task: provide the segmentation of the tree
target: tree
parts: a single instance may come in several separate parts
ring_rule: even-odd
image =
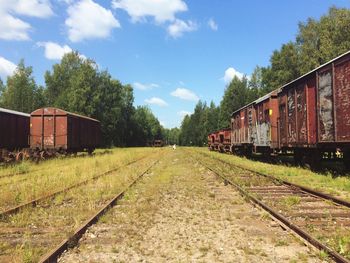
[[[218,129],[230,127],[230,121],[232,112],[240,108],[246,104],[250,102],[249,99],[249,94],[248,81],[246,77],[244,77],[241,79],[235,76],[225,90],[224,95],[220,104],[219,122]]]
[[[2,96],[1,103],[3,107],[10,109],[28,113],[32,112],[34,110],[40,106],[40,104],[37,97],[40,92],[38,88],[32,75],[33,72],[32,67],[26,67],[23,60],[21,60],[16,69],[13,75],[8,77],[6,87],[2,89]]]
[[[135,111],[134,115],[132,117],[133,121],[132,124],[133,130],[133,136],[130,144],[134,146],[147,146],[145,145],[150,144],[155,140],[159,140],[163,139],[163,135],[162,131],[163,129],[158,120],[147,106],[138,106]]]
[[[1,107],[3,103],[2,102],[3,96],[2,98],[3,93],[5,90],[5,85],[4,85],[2,80],[0,77],[0,107]]]
[[[350,22],[350,9],[331,7],[326,15],[322,16],[319,21],[309,18],[306,23],[299,23],[299,31],[296,38],[296,42],[300,49],[301,67],[301,73],[303,74],[340,55],[346,52],[350,49],[350,30],[349,26]]]
[[[274,51],[270,59],[271,65],[271,75],[270,80],[268,84],[268,91],[274,90],[300,76],[300,63],[298,49],[295,43],[291,42],[282,45],[281,51]]]
[[[95,62],[89,59],[85,59],[80,56],[78,52],[72,52],[63,56],[63,57],[60,63],[53,66],[52,72],[47,71],[45,74],[46,92],[49,104],[53,106],[65,109],[74,112],[90,116],[96,116],[94,101],[99,83],[98,72],[98,68]]]

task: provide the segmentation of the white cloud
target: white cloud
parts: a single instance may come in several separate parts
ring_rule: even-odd
[[[53,10],[52,12],[50,1],[46,0],[17,0],[13,1],[6,1],[8,2],[12,2],[11,7],[12,11],[20,15],[24,15],[34,17],[43,18],[47,18],[53,15]],[[1,0],[0,2],[4,1],[6,0]]]
[[[196,23],[190,20],[188,21],[187,22],[179,19],[176,19],[172,24],[168,26],[167,30],[169,35],[173,37],[173,38],[177,38],[183,35],[184,32],[189,32],[194,31],[198,29],[198,27]]]
[[[13,75],[14,72],[17,66],[12,62],[0,56],[0,77],[3,79],[7,78],[9,76]]]
[[[25,16],[41,18],[47,18],[53,15],[50,2],[47,0],[11,0],[13,1],[5,0],[0,0],[0,39],[9,40],[30,40],[29,31],[31,28],[30,24],[14,16],[17,14]]]
[[[54,60],[59,60],[67,53],[72,52],[72,50],[68,45],[60,46],[59,44],[52,42],[39,42],[36,44],[40,47],[44,47],[45,51],[45,56],[47,59]]]
[[[213,31],[217,31],[218,30],[218,26],[216,22],[215,23],[214,19],[211,18],[210,20],[209,18],[208,25]]]
[[[153,97],[149,99],[147,99],[144,101],[148,104],[158,105],[156,106],[164,107],[168,106],[168,102],[167,104],[163,99],[157,97]]]
[[[68,31],[69,39],[73,42],[77,42],[81,41],[85,39],[100,38],[105,38],[109,36],[113,28],[121,27],[119,21],[115,18],[110,10],[106,9],[98,4],[91,0],[81,0],[68,8],[68,17],[65,22],[66,26],[68,27]]]
[[[199,97],[193,92],[187,89],[183,88],[177,88],[175,91],[171,92],[171,95],[175,97],[177,97],[184,100],[194,101],[198,101],[199,99]]]
[[[244,74],[231,67],[229,67],[225,72],[223,79],[226,84],[229,84],[235,76],[236,76],[241,79],[243,78]]]
[[[157,23],[163,23],[167,21],[174,21],[176,12],[183,12],[188,10],[187,6],[185,2],[181,0],[112,0],[112,7],[116,9],[122,9],[126,11],[130,16],[134,22],[142,21],[148,17],[153,17]]]
[[[178,114],[180,116],[183,118],[187,115],[191,115],[192,113],[188,111],[182,110],[183,111],[179,111]]]
[[[143,90],[149,90],[154,88],[158,88],[160,86],[157,84],[152,83],[150,84],[144,84],[137,82],[136,81],[133,85],[136,89]]]
[[[8,14],[1,13],[1,9],[0,12],[0,39],[9,40],[28,40],[30,39],[28,33],[31,27],[30,24],[27,23],[23,21]]]

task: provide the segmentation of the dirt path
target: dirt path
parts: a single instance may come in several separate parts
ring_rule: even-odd
[[[296,239],[271,220],[266,214],[246,203],[240,195],[230,186],[226,186],[213,175],[187,157],[182,150],[168,152],[161,163],[148,175],[126,197],[119,206],[115,207],[85,234],[78,247],[65,253],[58,262],[321,262],[319,258],[313,255],[305,245]]]

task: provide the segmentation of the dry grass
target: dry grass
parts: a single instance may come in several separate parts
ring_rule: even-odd
[[[19,174],[13,177],[0,179],[0,212],[13,206],[18,205],[48,194],[93,177],[107,171],[124,165],[133,160],[136,160],[142,157],[148,156],[155,149],[147,148],[134,148],[132,149],[113,149],[110,154],[99,155],[99,154],[89,157],[54,159],[43,162],[37,165],[33,163],[22,163],[17,166],[24,167],[28,172],[23,174]],[[1,187],[2,183],[7,185]],[[7,168],[11,170],[16,168]]]
[[[346,199],[350,201],[350,176],[334,177],[330,174],[321,174],[313,172],[305,168],[295,167],[290,167],[283,165],[270,164],[251,160],[233,155],[223,154],[215,152],[211,152],[206,148],[187,148],[192,151],[205,154],[209,157],[214,158],[218,158],[231,164],[236,165],[262,173],[274,176],[292,183],[294,183],[318,190]]]
[[[109,200],[122,190],[152,163],[159,158],[162,150],[156,149],[145,148],[143,149],[134,149],[114,150],[112,155],[105,156],[93,157],[86,163],[87,167],[77,164],[72,164],[71,169],[72,175],[81,179],[83,174],[88,173],[90,177],[95,172],[102,172],[107,169],[111,169],[116,165],[121,165],[136,159],[140,156],[148,155],[148,157],[135,163],[85,185],[74,189],[64,194],[60,194],[53,199],[40,203],[38,207],[34,208],[28,208],[0,223],[0,246],[4,247],[4,254],[0,256],[0,261],[13,262],[37,262],[40,257],[51,248],[72,234],[74,230],[97,211]],[[65,186],[73,182],[66,177],[61,186]],[[45,182],[49,183],[51,179],[44,176]],[[15,230],[16,236],[11,234]],[[60,180],[53,180],[55,183]],[[79,161],[85,161],[85,158]]]

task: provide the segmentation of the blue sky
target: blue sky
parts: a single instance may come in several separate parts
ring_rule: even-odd
[[[58,63],[63,54],[72,50],[78,50],[82,55],[94,59],[101,69],[107,69],[115,79],[134,85],[135,105],[148,104],[164,126],[169,128],[179,126],[185,113],[191,113],[198,99],[219,104],[227,82],[234,75],[251,74],[256,65],[267,66],[272,51],[279,48],[282,44],[295,39],[299,21],[305,21],[309,17],[318,18],[327,12],[330,6],[350,8],[350,0],[299,0],[289,1],[273,0],[267,1],[197,0],[65,0],[0,0],[0,76],[4,81],[10,75],[21,58],[25,58],[25,64],[33,66],[36,83],[44,85],[44,72],[51,69],[53,63]]]

